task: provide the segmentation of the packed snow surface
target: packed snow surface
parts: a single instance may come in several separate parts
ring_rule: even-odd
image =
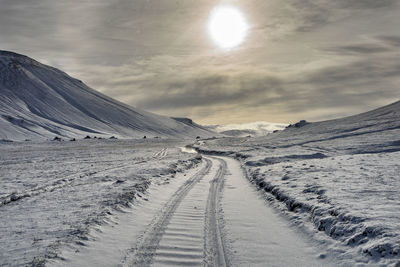
[[[6,143],[0,144],[0,266],[40,266],[49,260],[60,258],[59,249],[64,246],[74,244],[80,246],[90,238],[89,231],[95,226],[110,223],[115,214],[128,208],[138,200],[145,198],[144,194],[150,185],[160,186],[170,181],[176,174],[197,165],[199,160],[195,154],[182,153],[179,148],[179,142],[164,140],[83,140],[75,142],[50,142],[38,143],[32,142]]]
[[[333,254],[337,255],[340,265],[352,266],[357,265],[400,265],[400,259],[400,119],[400,101],[390,105],[362,114],[341,119],[314,123],[300,123],[283,131],[259,138],[232,138],[212,139],[198,142],[196,146],[198,150],[204,153],[233,156],[240,159],[255,187],[264,192],[266,199],[274,206],[285,213],[290,220],[299,227],[309,233]]]
[[[0,139],[10,140],[41,139],[51,139],[57,136],[65,138],[81,138],[87,135],[107,137],[115,136],[124,138],[141,137],[145,136],[150,137],[194,137],[198,136],[207,137],[215,134],[194,123],[189,124],[175,119],[157,115],[141,110],[133,108],[106,96],[88,87],[81,81],[73,78],[59,70],[42,64],[28,57],[7,51],[0,51]]]
[[[223,212],[225,234],[228,241],[227,243],[230,248],[231,255],[230,260],[230,266],[327,266],[335,266],[335,254],[329,259],[320,255],[326,255],[326,251],[304,236],[286,220],[277,214],[275,210],[267,205],[260,194],[248,181],[243,175],[243,171],[238,161],[231,158],[227,158],[223,157],[227,164],[228,171],[226,175],[221,204],[220,208]]]
[[[132,208],[114,217],[118,224],[108,225],[97,228],[99,230],[91,234],[92,240],[84,242],[85,246],[64,249],[61,254],[66,260],[52,260],[48,265],[53,266],[261,266],[330,266],[333,258],[321,257],[322,249],[291,227],[289,222],[277,215],[275,211],[266,205],[260,195],[244,176],[239,161],[222,157],[204,157],[202,162],[183,174],[178,174],[166,184],[161,187],[150,186],[146,195],[147,201],[138,200]]]

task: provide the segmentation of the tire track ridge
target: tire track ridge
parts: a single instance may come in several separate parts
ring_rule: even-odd
[[[182,201],[190,190],[210,171],[212,164],[211,160],[205,158],[206,165],[183,184],[178,189],[163,207],[156,217],[155,217],[143,236],[140,243],[134,248],[130,249],[125,257],[122,261],[122,266],[150,266],[152,262],[159,243],[164,233],[165,229],[178,206]]]
[[[221,226],[222,223],[219,212],[220,205],[219,204],[220,192],[222,191],[227,164],[223,159],[217,159],[220,163],[220,165],[214,179],[209,183],[211,183],[208,196],[207,203],[205,220],[204,249],[204,266],[219,266],[226,267],[230,266],[230,264],[227,255],[227,251],[224,245]]]
[[[11,204],[26,198],[38,196],[44,193],[49,192],[63,188],[70,185],[76,181],[82,180],[103,172],[113,171],[131,166],[131,164],[125,164],[127,163],[94,171],[88,171],[81,173],[75,173],[67,175],[63,178],[60,178],[56,180],[46,184],[25,190],[21,192],[14,192],[10,194],[0,197],[0,207]]]

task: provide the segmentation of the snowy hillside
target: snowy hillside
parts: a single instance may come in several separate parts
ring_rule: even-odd
[[[342,266],[382,266],[398,266],[400,262],[400,184],[399,176],[400,166],[400,101],[390,105],[358,115],[334,120],[312,123],[298,123],[282,131],[258,138],[227,138],[212,140],[196,144],[200,151],[217,154],[235,156],[240,160],[254,186],[262,192],[272,205],[287,215],[290,220],[304,231],[310,233],[322,246],[327,248],[330,255],[335,255]]]
[[[13,140],[38,139],[52,138],[56,136],[81,138],[87,135],[108,137],[114,135],[124,138],[131,137],[142,137],[146,135],[150,137],[160,136],[171,137],[185,137],[208,136],[213,135],[209,131],[197,125],[191,125],[166,117],[157,115],[131,107],[110,98],[90,88],[80,81],[71,77],[59,70],[42,64],[28,57],[11,52],[0,51],[0,139]]]
[[[265,122],[259,121],[261,122],[256,122],[240,124],[218,125],[207,126],[207,128],[213,131],[229,136],[242,137],[249,136],[264,136],[277,130],[283,130],[288,124],[276,123]]]

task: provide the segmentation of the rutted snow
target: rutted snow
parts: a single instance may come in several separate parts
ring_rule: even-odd
[[[51,262],[49,266],[121,266],[132,253],[131,249],[136,246],[138,242],[142,241],[149,225],[151,225],[155,215],[159,213],[163,206],[176,192],[176,190],[186,182],[188,178],[194,175],[207,164],[203,163],[183,173],[177,173],[175,178],[160,186],[154,184],[150,185],[145,198],[137,199],[132,207],[128,209],[124,209],[124,213],[117,213],[112,218],[117,223],[113,223],[96,227],[96,231],[90,231],[91,240],[84,243],[87,246],[80,246],[78,250],[75,246],[64,247],[61,254],[67,260],[63,261],[57,260]]]
[[[319,242],[337,255],[341,264],[352,266],[356,264],[379,265],[400,264],[400,182],[398,174],[400,170],[400,101],[367,113],[342,119],[308,124],[301,127],[292,127],[284,131],[259,138],[226,138],[209,140],[197,145],[199,150],[207,153],[234,156],[240,159],[254,185],[265,192],[266,198],[277,208],[285,213],[297,225],[311,234]]]
[[[67,245],[76,244],[79,248],[90,237],[88,233],[94,226],[109,222],[118,211],[130,206],[137,198],[146,198],[145,192],[149,184],[164,184],[174,177],[176,173],[192,167],[198,162],[195,154],[183,154],[177,147],[183,144],[176,141],[136,140],[87,140],[74,142],[57,142],[35,143],[31,142],[15,143],[3,143],[0,147],[0,254],[1,264],[6,266],[39,265],[50,259],[59,257],[59,249]]]
[[[112,217],[117,223],[96,227],[97,231],[91,231],[90,236],[92,240],[84,242],[85,246],[74,246],[64,247],[61,255],[65,257],[65,261],[51,260],[49,265],[65,266],[147,266],[152,262],[151,266],[226,266],[222,263],[216,263],[224,254],[229,266],[327,266],[336,261],[332,258],[325,258],[324,250],[319,248],[305,236],[290,228],[290,224],[265,205],[264,201],[245,178],[239,164],[236,160],[224,158],[206,158],[200,166],[178,175],[167,184],[162,186],[151,186],[146,194],[147,202],[140,198],[131,209],[126,209]],[[221,241],[222,252],[218,250],[217,239]],[[268,224],[268,229],[262,229]]]

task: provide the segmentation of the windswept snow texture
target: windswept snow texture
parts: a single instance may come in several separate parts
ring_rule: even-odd
[[[199,136],[206,137],[215,134],[197,125],[192,125],[170,118],[135,109],[110,98],[88,87],[81,81],[73,78],[59,70],[42,64],[25,56],[10,52],[0,51],[0,139],[11,140],[39,139],[54,138],[55,136],[80,138],[87,135],[109,137],[113,135],[124,138],[131,137],[157,137],[192,137]]]
[[[283,131],[259,138],[225,138],[198,142],[197,147],[204,152],[234,156],[240,159],[254,185],[265,193],[266,198],[277,208],[283,210],[294,223],[311,234],[334,254],[338,255],[340,263],[347,266],[364,265],[400,265],[400,101],[382,108],[358,115],[341,119],[307,124],[299,128],[291,127]]]
[[[86,240],[90,239],[89,232],[98,225],[112,222],[115,213],[131,206],[137,198],[146,199],[146,190],[150,184],[161,186],[174,178],[177,172],[183,172],[197,165],[199,160],[195,154],[182,153],[178,148],[181,144],[174,141],[141,140],[137,141],[121,140],[84,140],[75,142],[49,142],[41,143],[25,142],[3,143],[0,147],[0,266],[42,266],[47,260],[59,258],[61,249],[66,246],[83,246]]]
[[[269,134],[275,131],[283,130],[288,124],[275,123],[265,122],[253,122],[251,123],[237,124],[221,125],[217,125],[207,126],[207,128],[211,130],[227,136],[239,137],[252,136],[264,136]]]

